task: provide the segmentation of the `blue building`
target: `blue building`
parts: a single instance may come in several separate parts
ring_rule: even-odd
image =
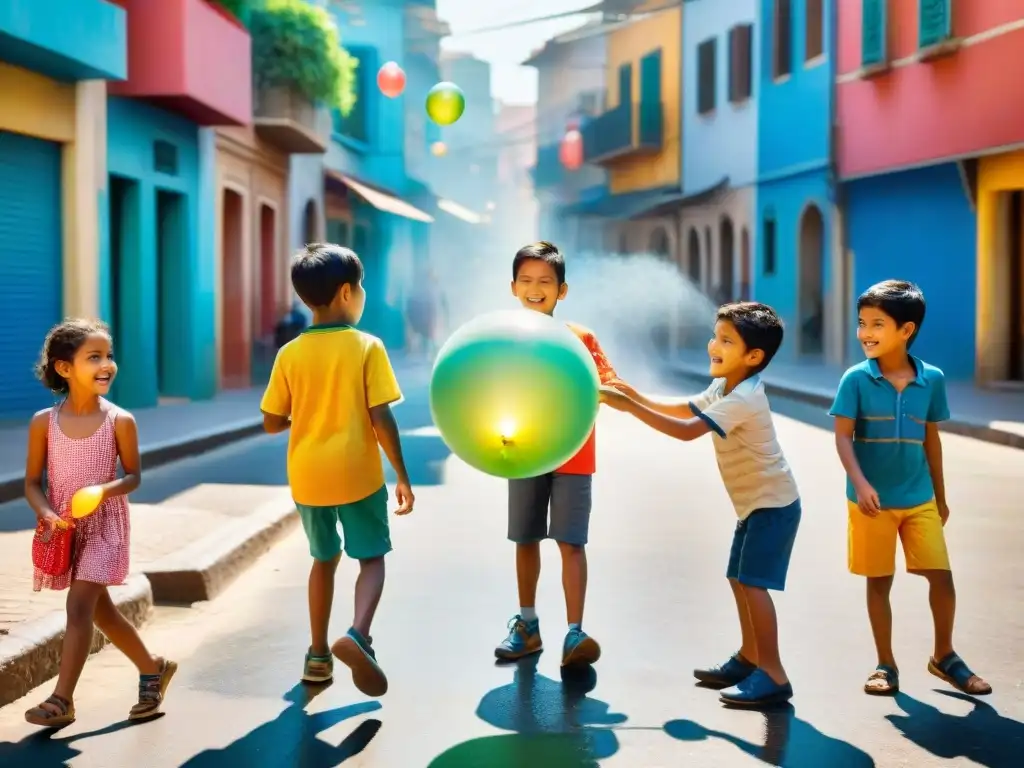
[[[759,0],[762,49],[758,130],[758,152],[756,298],[777,308],[789,331],[781,354],[787,357],[824,355],[837,362],[842,360],[847,324],[847,292],[833,289],[838,277],[832,266],[832,225],[834,218],[834,189],[831,147],[834,65],[832,4],[819,0]]]
[[[331,145],[325,160],[325,206],[327,239],[352,246],[365,263],[367,300],[362,327],[381,337],[389,347],[404,345],[404,306],[415,272],[416,262],[424,259],[433,215],[424,209],[434,206],[434,199],[425,185],[406,173],[407,102],[423,105],[427,88],[423,77],[407,74],[406,90],[399,98],[385,98],[376,85],[376,73],[385,62],[393,61],[406,70],[409,66],[406,53],[411,32],[425,27],[424,18],[436,19],[433,2],[406,2],[402,0],[385,1],[329,7],[337,20],[344,48],[358,60],[356,105],[348,116],[336,115]]]
[[[760,70],[759,41],[756,24],[758,0],[741,0],[725,3],[714,0],[698,0],[685,4],[683,13],[682,156],[681,178],[684,198],[681,216],[682,247],[681,262],[691,280],[719,302],[749,297],[754,279],[752,272],[754,201],[757,172],[757,133],[760,108],[757,86]]]

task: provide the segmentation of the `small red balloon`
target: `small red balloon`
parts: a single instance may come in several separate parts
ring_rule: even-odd
[[[582,166],[584,152],[583,141],[581,133],[577,130],[570,130],[564,136],[560,145],[559,152],[559,157],[561,162],[566,169],[572,171],[578,170]]]
[[[403,92],[406,82],[406,75],[400,66],[395,61],[389,61],[382,66],[379,71],[377,77],[377,83],[380,90],[384,95],[390,98],[395,98]]]

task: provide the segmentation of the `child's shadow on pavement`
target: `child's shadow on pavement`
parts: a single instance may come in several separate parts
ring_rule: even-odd
[[[896,694],[895,701],[905,714],[899,715],[894,714],[885,716],[906,738],[937,757],[950,760],[962,757],[987,768],[1010,768],[1024,764],[1024,723],[1002,716],[989,704],[974,697],[952,691],[938,690],[937,693],[972,704],[973,708],[968,714],[962,716],[945,713],[937,708],[902,693]]]
[[[306,713],[305,706],[329,686],[304,685],[300,683],[286,693],[283,698],[290,703],[275,719],[263,724],[221,749],[210,749],[196,755],[183,764],[180,768],[223,768],[227,766],[285,765],[297,768],[332,768],[363,751],[381,727],[381,721],[374,719],[366,720],[358,726],[336,747],[317,737],[320,733],[347,719],[379,710],[382,705],[376,701],[369,701],[312,714]]]
[[[513,733],[474,739],[451,748],[431,762],[429,768],[521,768],[525,766],[569,768],[597,768],[599,760],[607,759],[619,750],[619,742],[611,727],[626,722],[626,715],[611,712],[608,703],[586,696],[596,687],[596,674],[592,668],[578,673],[565,673],[562,683],[537,674],[538,654],[512,665],[515,669],[513,682],[484,694],[476,712],[477,716],[492,726]]]
[[[769,765],[785,768],[873,768],[875,763],[871,756],[849,743],[826,735],[807,722],[795,717],[795,709],[790,705],[774,709],[767,709],[760,713],[764,720],[764,743],[749,742],[727,732],[708,729],[695,722],[681,719],[665,723],[664,730],[670,736],[681,741],[698,741],[710,738],[715,738],[732,744],[745,753]]]
[[[0,742],[0,766],[7,768],[38,768],[42,766],[64,766],[70,764],[71,760],[83,754],[82,750],[72,745],[77,742],[114,733],[123,729],[145,724],[125,720],[91,731],[76,733],[60,738],[61,729],[45,729],[33,732],[18,742]]]

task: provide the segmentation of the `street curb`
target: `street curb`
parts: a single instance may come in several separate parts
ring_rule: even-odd
[[[58,673],[66,621],[65,613],[61,610],[55,610],[42,617],[14,625],[9,633],[0,639],[0,707],[14,702]],[[121,613],[137,628],[142,626],[150,615],[154,603],[149,581],[141,574],[129,575],[125,585],[110,588],[111,597]],[[107,638],[98,630],[94,630],[91,653],[96,653],[108,643]]]
[[[184,458],[204,453],[231,443],[263,433],[262,416],[256,419],[240,421],[202,433],[189,435],[183,438],[176,438],[142,448],[140,453],[143,469],[151,469]],[[21,499],[24,495],[24,480],[23,473],[0,479],[0,503]]]
[[[296,525],[299,519],[297,511],[291,503],[274,502],[263,505],[244,517],[228,523],[199,540],[156,561],[143,569],[152,589],[154,602],[158,604],[189,604],[213,599],[234,581],[240,574],[263,556]]]
[[[1017,449],[1024,449],[1024,435],[996,428],[988,424],[965,421],[954,418],[942,423],[940,431]],[[830,408],[834,399],[834,394],[824,390],[818,390],[807,387],[797,387],[768,380],[762,377],[768,394],[819,406],[826,410]],[[698,379],[706,382],[708,379],[707,368],[676,363],[671,366],[677,375],[689,379]]]

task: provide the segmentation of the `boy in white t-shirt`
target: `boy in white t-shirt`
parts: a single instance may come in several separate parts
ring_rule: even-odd
[[[657,400],[640,394],[623,385],[602,388],[601,402],[631,414],[649,426],[673,438],[689,441],[711,432],[722,479],[739,517],[726,573],[736,601],[742,634],[741,649],[722,665],[693,671],[697,680],[721,690],[722,703],[741,706],[760,706],[788,701],[794,692],[779,657],[776,613],[769,590],[783,590],[802,511],[796,484],[776,437],[767,396],[758,374],[767,366],[783,342],[782,322],[772,307],[756,302],[740,302],[719,307],[713,336],[708,345],[712,383],[701,395],[689,399]]]

